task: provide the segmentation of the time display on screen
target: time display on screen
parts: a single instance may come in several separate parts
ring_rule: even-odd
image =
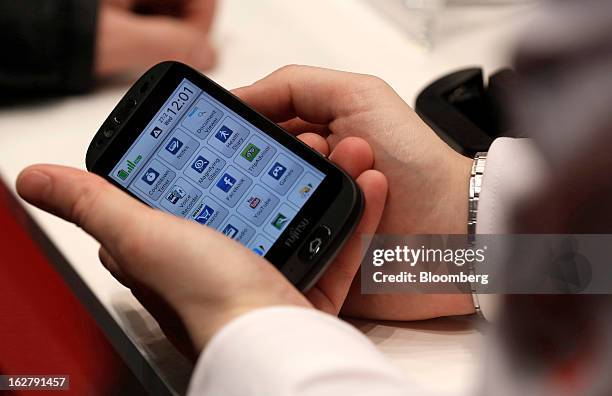
[[[171,99],[159,117],[159,122],[167,126],[173,123],[175,118],[179,116],[182,112],[187,104],[190,103],[192,98],[195,93],[194,89],[188,84],[183,84],[181,88],[177,91]]]

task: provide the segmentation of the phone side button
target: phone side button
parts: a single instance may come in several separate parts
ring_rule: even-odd
[[[316,229],[315,229],[308,238],[306,242],[302,247],[298,255],[300,259],[309,261],[314,259],[321,253],[328,243],[331,237],[332,233],[331,229],[323,224]]]

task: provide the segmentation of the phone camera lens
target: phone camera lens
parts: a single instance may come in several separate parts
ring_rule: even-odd
[[[105,131],[104,129],[103,135],[105,138],[109,138],[113,136],[114,132],[114,130],[110,129],[106,129]]]

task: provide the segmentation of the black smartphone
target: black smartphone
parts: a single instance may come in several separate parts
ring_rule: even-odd
[[[325,158],[198,71],[178,62],[165,62],[152,67],[127,92],[97,132],[87,151],[86,164],[88,170],[102,176],[112,183],[150,206],[213,228],[246,246],[272,263],[300,290],[305,291],[314,284],[354,229],[360,218],[363,208],[362,192],[352,178]]]

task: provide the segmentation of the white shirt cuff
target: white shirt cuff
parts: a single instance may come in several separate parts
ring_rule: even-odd
[[[547,168],[541,156],[530,139],[498,138],[492,144],[488,153],[478,208],[476,232],[480,234],[503,234],[511,232],[511,224],[514,206],[517,201],[531,193],[542,184],[547,172]]]
[[[293,307],[270,307],[250,312],[230,322],[216,334],[201,355],[194,371],[189,389],[188,395],[222,395],[226,396],[275,395],[317,396],[346,394],[357,395],[403,395],[407,388],[400,372],[392,366],[370,341],[353,327],[339,319],[312,309]]]
[[[478,208],[476,234],[505,234],[511,232],[514,206],[519,200],[535,191],[546,178],[548,170],[543,159],[530,139],[498,138],[492,144],[488,152]],[[494,321],[497,316],[498,308],[498,295],[480,294],[478,298],[482,312],[487,320]]]

